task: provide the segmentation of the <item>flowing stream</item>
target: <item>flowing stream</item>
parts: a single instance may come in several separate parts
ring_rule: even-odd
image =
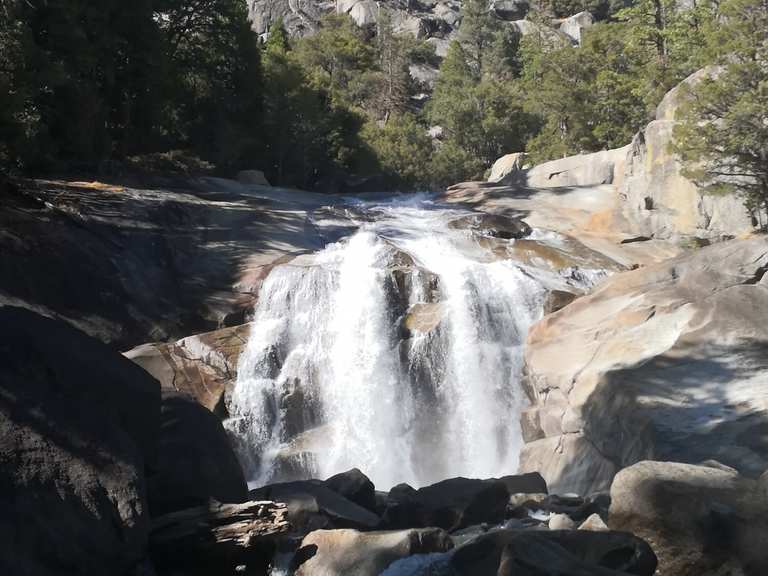
[[[547,289],[565,284],[562,275],[496,256],[486,244],[515,242],[488,238],[450,224],[468,212],[436,205],[422,195],[375,204],[358,202],[348,206],[359,216],[359,231],[313,255],[299,257],[272,270],[261,289],[250,340],[240,360],[238,381],[228,403],[231,416],[226,425],[237,441],[239,453],[253,484],[310,477],[325,477],[357,466],[382,490],[404,481],[418,487],[452,476],[493,477],[516,472],[521,441],[519,416],[527,401],[521,383],[523,345],[529,326],[540,317]]]

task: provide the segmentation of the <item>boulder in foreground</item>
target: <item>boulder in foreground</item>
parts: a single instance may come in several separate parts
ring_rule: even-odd
[[[395,487],[390,493],[383,520],[388,527],[396,528],[436,526],[451,531],[486,522],[493,523],[503,521],[510,494],[504,481],[498,480],[484,480],[461,478],[451,478],[426,487],[415,490],[406,485]]]
[[[203,504],[212,499],[225,503],[238,503],[247,500],[248,488],[241,468],[220,420],[212,413],[189,396],[163,390],[158,466],[157,471],[148,478],[148,492],[151,511],[154,516]]]
[[[612,485],[609,525],[612,529],[627,530],[647,540],[658,555],[662,573],[683,576],[718,574],[740,574],[755,576],[768,574],[768,474],[758,480],[746,479],[734,471],[710,466],[699,466],[680,463],[643,461],[619,472]]]
[[[359,532],[355,530],[319,530],[311,533],[304,538],[295,560],[298,565],[296,576],[377,576],[391,564],[400,559],[416,554],[423,554],[449,551],[454,545],[445,530],[433,528],[393,531]]]
[[[155,465],[160,403],[160,387],[152,377],[114,350],[61,321],[52,320],[23,309],[0,306],[0,506],[0,573],[33,576],[68,574],[125,574],[143,560],[149,531],[149,519],[144,478],[145,470]]]

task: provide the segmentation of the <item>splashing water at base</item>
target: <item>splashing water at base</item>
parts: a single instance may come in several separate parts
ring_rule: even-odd
[[[238,441],[239,453],[253,484],[306,477],[325,477],[357,466],[382,489],[404,481],[419,487],[451,476],[489,477],[515,473],[521,441],[519,415],[526,402],[520,383],[523,343],[529,327],[540,315],[548,280],[557,285],[556,275],[493,257],[467,231],[451,229],[449,222],[466,212],[441,208],[419,199],[374,206],[359,205],[374,217],[349,238],[329,246],[311,258],[300,257],[273,270],[262,286],[249,342],[241,358],[238,380],[229,402],[231,417],[225,424]]]

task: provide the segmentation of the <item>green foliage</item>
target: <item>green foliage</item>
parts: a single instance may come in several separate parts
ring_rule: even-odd
[[[704,0],[689,7],[680,0],[636,0],[632,5],[618,12],[616,17],[628,25],[624,28],[628,48],[632,50],[645,83],[643,87],[646,104],[650,107],[659,102],[665,93],[694,71],[706,63],[702,40],[706,30],[712,25],[717,13],[717,1]]]
[[[383,127],[374,122],[370,122],[363,128],[363,139],[374,153],[389,185],[397,188],[412,189],[428,186],[431,178],[429,167],[432,151],[432,143],[424,126],[420,124],[414,116],[408,113],[400,115],[392,115]]]
[[[457,163],[451,170],[451,174],[459,174],[461,179],[481,177],[483,172],[496,158],[510,151],[523,150],[527,139],[535,129],[536,121],[523,108],[523,96],[515,83],[487,77],[479,81],[472,67],[472,58],[468,56],[460,43],[454,42],[450,47],[441,69],[427,113],[430,123],[443,127],[444,141],[438,153],[437,166],[449,166],[443,158],[450,158]]]
[[[4,144],[1,161],[17,169],[35,170],[97,167],[116,158],[183,147],[223,167],[247,162],[254,154],[259,131],[261,88],[258,46],[248,24],[243,3],[237,0],[135,0],[129,3],[118,0],[2,0],[0,30],[2,104],[8,104],[0,121]]]
[[[673,149],[684,161],[685,174],[714,192],[740,192],[751,211],[768,213],[768,66],[768,0],[727,0],[721,7],[723,18],[717,27],[713,26],[708,36],[708,48],[719,67],[710,69],[711,74],[689,88],[688,101],[678,113],[679,124],[675,127]]]

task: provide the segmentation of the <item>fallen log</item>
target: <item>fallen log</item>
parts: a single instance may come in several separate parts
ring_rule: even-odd
[[[222,504],[214,501],[208,505],[173,512],[153,519],[150,537],[150,555],[156,567],[161,573],[182,570],[190,574],[265,574],[266,570],[274,552],[277,538],[289,531],[290,525],[286,518],[287,506],[281,503],[258,501],[252,501],[239,504]]]

